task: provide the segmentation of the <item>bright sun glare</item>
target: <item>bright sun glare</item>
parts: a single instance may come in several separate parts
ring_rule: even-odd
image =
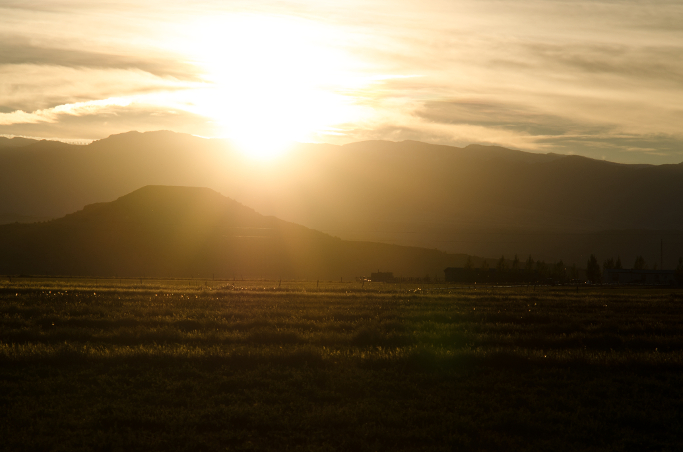
[[[359,82],[350,73],[351,63],[344,53],[324,44],[335,38],[324,29],[301,20],[277,17],[243,16],[204,20],[194,26],[190,42],[184,46],[194,62],[205,70],[206,87],[193,100],[199,112],[212,118],[227,137],[253,157],[268,158],[281,154],[292,141],[314,141],[314,136],[327,133],[334,133],[333,126],[348,121],[356,108],[343,92]]]

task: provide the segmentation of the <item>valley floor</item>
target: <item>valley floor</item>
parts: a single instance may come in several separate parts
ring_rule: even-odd
[[[487,288],[346,283],[174,281],[17,279],[0,282],[0,448],[5,451],[34,450],[351,450],[536,450],[680,450],[683,446],[683,293],[680,289],[528,287]]]

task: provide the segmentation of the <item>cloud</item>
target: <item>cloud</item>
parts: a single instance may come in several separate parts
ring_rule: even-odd
[[[126,107],[131,104],[131,100],[119,98],[111,98],[107,99],[91,101],[60,105],[52,108],[34,111],[29,113],[19,110],[9,113],[0,113],[0,125],[8,125],[28,123],[57,122],[61,115],[68,115],[77,116],[99,114],[110,107]]]
[[[61,66],[42,66],[30,64],[18,64],[14,65],[0,65],[0,104],[5,112],[18,110],[31,111],[46,109],[61,105],[112,98],[120,98],[149,93],[182,90],[197,86],[197,83],[180,81],[172,78],[163,78],[138,70],[65,67]]]
[[[431,122],[446,124],[465,124],[499,128],[510,130],[531,135],[560,135],[572,133],[604,133],[610,128],[593,124],[581,124],[570,118],[565,118],[539,110],[527,105],[517,105],[483,99],[469,99],[468,98],[449,101],[428,101],[415,113],[420,117]]]
[[[59,66],[71,68],[82,68],[128,70],[132,70],[144,72],[160,77],[171,77],[179,80],[192,81],[200,81],[200,74],[196,67],[188,62],[179,61],[171,55],[149,55],[121,54],[105,52],[90,51],[77,48],[62,48],[55,46],[37,44],[26,38],[16,37],[4,35],[0,37],[2,44],[0,48],[0,66],[13,65]]]
[[[662,82],[674,88],[680,88],[683,84],[683,46],[662,45],[658,46],[631,46],[615,44],[551,44],[534,42],[521,45],[519,51],[521,58],[511,63],[515,67],[519,67],[521,60],[526,61],[528,68],[545,72],[560,73],[583,77],[590,77],[592,80],[583,79],[583,81],[597,83],[601,81],[598,77],[609,76],[603,82],[614,82],[613,77],[621,78],[625,81],[632,80],[661,87]],[[503,60],[498,62],[497,67],[505,67],[507,63]]]

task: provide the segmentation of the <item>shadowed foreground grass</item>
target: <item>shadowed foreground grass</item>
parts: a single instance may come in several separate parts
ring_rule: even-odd
[[[259,281],[249,286],[101,285],[15,282],[0,287],[0,445],[3,450],[586,450],[680,450],[683,443],[683,334],[681,329],[683,293],[672,290],[520,288],[430,290],[425,288],[357,287],[329,284],[317,292],[313,287],[276,289]]]

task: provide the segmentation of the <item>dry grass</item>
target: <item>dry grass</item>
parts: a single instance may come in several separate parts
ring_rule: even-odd
[[[55,439],[64,440],[64,450],[97,448],[108,441],[122,449],[128,444],[147,449],[371,450],[512,449],[520,450],[641,449],[675,450],[681,443],[683,345],[681,292],[668,289],[561,288],[455,288],[344,284],[288,283],[244,282],[240,285],[179,285],[176,280],[104,286],[100,281],[17,280],[0,285],[0,358],[4,433],[8,450],[39,449]],[[40,410],[43,399],[53,403],[50,417]],[[178,398],[169,401],[168,390]]]

